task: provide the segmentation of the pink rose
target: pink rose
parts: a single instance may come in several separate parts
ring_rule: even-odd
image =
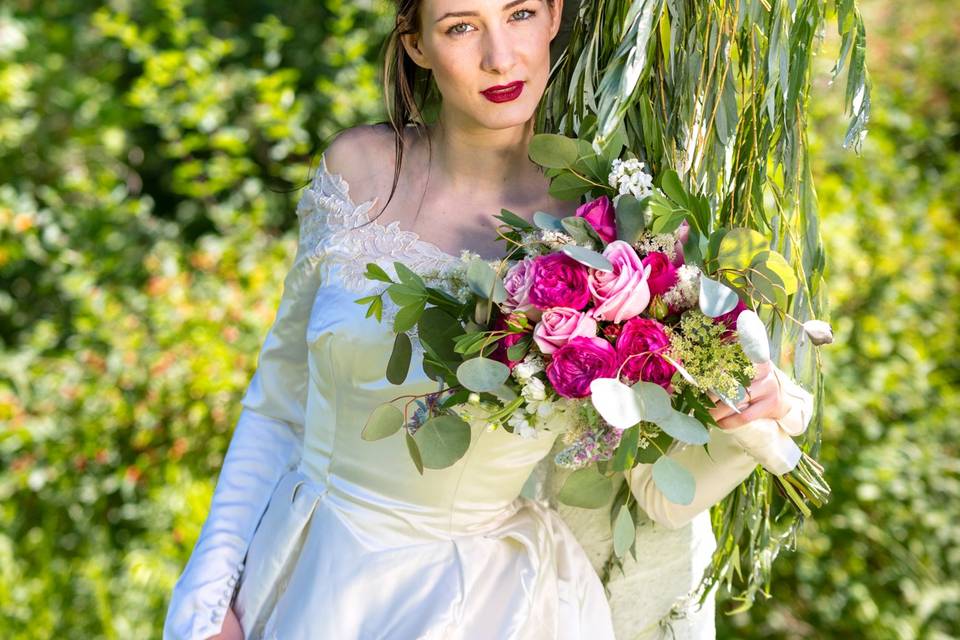
[[[715,323],[724,324],[725,330],[721,336],[724,340],[731,340],[735,338],[736,333],[737,320],[741,312],[748,308],[742,300],[738,300],[737,304],[732,310],[713,319]]]
[[[616,349],[622,366],[621,375],[633,382],[642,381],[655,383],[665,388],[668,392],[672,391],[671,380],[676,368],[660,355],[669,348],[670,342],[662,324],[653,319],[636,317],[625,322],[616,342]]]
[[[603,240],[608,243],[616,240],[616,231],[615,210],[608,196],[605,195],[584,204],[577,208],[575,216],[584,218],[594,229]]]
[[[587,284],[587,267],[561,252],[535,257],[532,269],[532,284],[528,291],[529,301],[539,309],[546,309],[557,306],[568,307],[578,310],[583,309],[590,300],[590,291]]]
[[[678,228],[675,232],[676,241],[675,244],[675,257],[672,263],[674,267],[678,267],[686,263],[685,262],[683,251],[683,246],[686,242],[689,236],[689,224],[687,220],[683,220]]]
[[[507,354],[507,349],[520,341],[526,335],[523,331],[516,333],[509,333],[498,341],[494,349],[488,357],[507,365],[512,370],[521,360],[510,360]],[[498,331],[503,331],[508,329],[507,321],[508,317],[498,313],[491,326],[491,330]]]
[[[517,311],[524,312],[535,319],[539,317],[539,312],[529,300],[529,291],[533,283],[533,258],[524,258],[512,266],[508,270],[504,278],[504,287],[508,294],[507,298],[502,304],[502,308],[508,311]]]
[[[536,325],[533,332],[533,339],[544,354],[551,354],[574,337],[583,336],[593,337],[597,335],[597,321],[588,314],[567,307],[554,307],[544,311],[540,320]]]
[[[670,261],[666,254],[659,252],[651,252],[642,259],[642,265],[651,267],[647,281],[651,296],[661,295],[674,286],[677,282],[676,268]]]
[[[650,298],[650,292],[647,282],[651,267],[645,267],[631,245],[625,241],[615,240],[607,245],[603,254],[613,265],[613,272],[607,272],[591,269],[588,280],[588,286],[595,305],[594,315],[595,319],[620,322],[640,314],[648,305]]]
[[[547,377],[559,395],[570,398],[582,398],[590,394],[589,385],[595,378],[614,377],[617,367],[617,352],[608,341],[598,337],[577,336],[552,353],[552,358],[546,369]]]

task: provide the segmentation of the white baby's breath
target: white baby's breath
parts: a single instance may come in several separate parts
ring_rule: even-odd
[[[701,272],[697,266],[685,264],[676,269],[677,281],[674,286],[663,294],[663,301],[670,306],[677,309],[683,309],[693,307],[698,303],[699,293],[699,279]]]
[[[653,177],[645,170],[645,163],[635,159],[629,159],[625,160],[615,159],[612,163],[608,181],[611,186],[617,189],[620,195],[630,194],[639,199],[651,195],[653,191]]]

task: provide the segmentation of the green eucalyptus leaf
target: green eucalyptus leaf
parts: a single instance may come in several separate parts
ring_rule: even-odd
[[[479,296],[498,304],[506,300],[507,294],[502,280],[486,261],[479,259],[472,259],[467,267],[466,276],[467,282],[473,292]]]
[[[662,430],[677,440],[688,444],[701,445],[706,444],[709,440],[709,432],[700,421],[695,418],[678,411],[673,411],[669,415],[660,418],[656,423]]]
[[[457,379],[464,387],[477,392],[491,392],[495,390],[507,380],[511,369],[504,364],[494,360],[482,357],[477,357],[465,361],[458,366],[456,373]]]
[[[565,168],[573,165],[579,157],[577,139],[554,134],[544,133],[533,136],[528,147],[528,154],[531,160],[544,167],[551,168]]]
[[[566,233],[572,237],[576,243],[604,244],[599,235],[593,227],[585,218],[576,216],[569,216],[560,220]]]
[[[616,208],[616,216],[617,238],[632,244],[640,238],[646,227],[646,212],[649,198],[639,200],[630,194],[625,194],[618,197]]]
[[[642,407],[643,419],[649,421],[657,423],[661,420],[669,418],[674,411],[671,404],[670,396],[660,385],[644,381],[640,381],[632,385],[631,389]]]
[[[419,449],[423,466],[430,469],[439,469],[449,467],[463,457],[470,444],[471,432],[469,424],[457,416],[446,414],[430,418],[421,426],[417,429],[413,437]]]
[[[733,310],[739,301],[739,297],[734,290],[719,282],[701,275],[699,279],[700,284],[699,297],[699,308],[706,315],[713,318],[718,317]]]
[[[685,505],[691,504],[695,495],[696,485],[694,477],[686,468],[668,456],[662,456],[654,463],[652,473],[653,479],[657,487],[667,499],[676,504]]]
[[[748,359],[753,363],[762,363],[770,360],[770,346],[766,326],[756,312],[748,309],[739,314],[736,325],[738,342]]]
[[[405,431],[404,433],[405,437],[405,442],[410,456],[419,474],[423,475],[424,466],[419,448],[416,442],[409,432]]]
[[[536,211],[533,216],[533,221],[536,226],[543,230],[564,231],[564,229],[560,219],[552,215],[542,211]]]
[[[599,473],[593,466],[575,471],[569,475],[557,496],[558,500],[564,504],[571,506],[590,509],[604,507],[612,497],[613,487],[611,479]]]
[[[387,365],[386,376],[389,382],[395,385],[399,385],[404,382],[408,374],[411,360],[412,350],[412,345],[409,337],[405,332],[396,334],[392,351]]]
[[[590,249],[576,245],[567,244],[562,246],[561,251],[575,260],[580,263],[600,271],[609,272],[613,272],[613,266],[608,259],[601,254]]]
[[[634,543],[636,534],[636,525],[634,521],[629,508],[625,505],[620,507],[613,526],[613,540],[614,552],[618,558],[623,558],[627,552]]]
[[[368,441],[374,441],[391,436],[402,428],[404,420],[403,412],[398,408],[389,403],[385,403],[378,406],[372,411],[361,433],[361,439]]]
[[[550,195],[560,200],[567,201],[575,200],[590,191],[594,185],[573,174],[564,173],[552,180],[549,190]]]

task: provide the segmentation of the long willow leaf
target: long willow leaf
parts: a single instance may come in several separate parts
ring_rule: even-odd
[[[823,283],[825,259],[809,162],[806,128],[813,62],[826,21],[834,17],[842,45],[832,74],[836,78],[846,69],[845,103],[850,122],[843,144],[857,149],[865,133],[870,109],[870,86],[865,64],[865,28],[855,0],[584,0],[571,28],[568,48],[555,65],[538,120],[538,130],[578,136],[598,144],[624,122],[630,149],[641,156],[655,173],[674,168],[691,192],[707,197],[712,211],[711,227],[747,226],[770,238],[770,246],[787,258],[801,286],[784,307],[764,312],[773,335],[771,346],[775,361],[793,359],[795,377],[817,395],[816,411],[803,448],[815,456],[819,447],[823,385],[819,352],[800,329],[800,323],[812,318],[828,319]],[[724,582],[747,607],[758,593],[769,591],[770,565],[781,549],[792,545],[801,520],[776,497],[770,478],[757,473],[712,511],[719,546],[702,587]]]

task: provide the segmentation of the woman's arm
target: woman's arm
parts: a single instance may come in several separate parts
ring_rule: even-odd
[[[698,514],[721,500],[748,477],[759,463],[775,474],[784,474],[796,465],[801,452],[789,435],[804,432],[812,417],[813,396],[795,383],[782,371],[771,365],[770,375],[775,377],[775,390],[782,397],[770,399],[769,394],[762,394],[763,385],[750,385],[751,395],[760,401],[752,404],[762,411],[744,409],[741,416],[719,408],[715,416],[724,416],[717,421],[721,428],[711,427],[707,451],[701,446],[678,443],[667,454],[692,473],[697,481],[693,501],[688,505],[680,505],[667,499],[653,481],[651,464],[639,464],[626,474],[635,499],[653,521],[670,528],[678,528],[688,523]],[[762,415],[764,410],[780,416],[776,418]]]

